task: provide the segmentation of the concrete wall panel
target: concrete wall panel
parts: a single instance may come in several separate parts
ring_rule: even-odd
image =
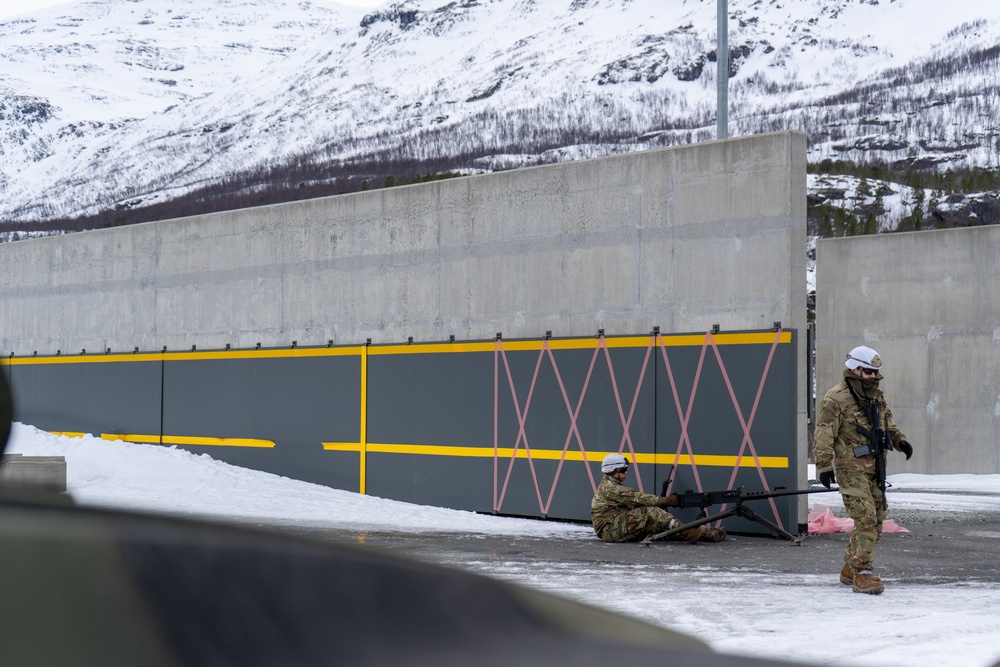
[[[263,346],[343,344],[401,342],[411,335],[417,340],[480,339],[500,330],[511,336],[588,335],[598,327],[625,334],[660,325],[666,331],[705,330],[717,321],[727,330],[744,330],[777,321],[803,329],[805,295],[802,286],[805,198],[805,138],[798,133],[780,133],[382,190],[1,245],[0,353],[25,354],[84,349],[142,350],[208,348]],[[706,281],[706,266],[726,275]]]
[[[884,388],[896,421],[914,444],[914,456],[908,463],[899,455],[889,457],[888,472],[945,473],[1000,473],[1000,297],[1000,227],[974,227],[961,229],[928,231],[821,240],[817,246],[817,401],[840,378],[845,354],[856,345],[868,345],[878,350],[884,361]]]

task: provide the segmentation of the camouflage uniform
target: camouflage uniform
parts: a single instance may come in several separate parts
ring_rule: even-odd
[[[854,526],[845,555],[845,563],[856,571],[872,569],[874,548],[882,533],[882,525],[888,511],[878,485],[875,456],[871,454],[858,457],[854,456],[854,448],[870,443],[866,436],[858,432],[858,426],[868,431],[873,427],[863,407],[871,401],[878,402],[882,430],[888,433],[894,448],[907,438],[896,426],[881,390],[876,387],[866,397],[856,389],[853,394],[847,382],[856,376],[849,370],[844,370],[844,379],[830,390],[822,401],[814,434],[815,438],[814,454],[818,473],[834,470],[846,512],[854,520]]]
[[[633,541],[683,525],[668,512],[656,506],[659,496],[643,493],[625,485],[610,474],[605,474],[592,501],[592,520],[595,532],[605,542],[622,542]]]

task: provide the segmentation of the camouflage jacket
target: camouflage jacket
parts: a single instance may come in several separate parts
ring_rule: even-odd
[[[599,534],[606,523],[621,513],[637,507],[655,506],[659,497],[652,494],[647,494],[631,488],[623,484],[609,474],[605,474],[592,501],[592,520],[595,531]]]
[[[858,470],[875,475],[875,455],[871,454],[858,457],[854,456],[854,448],[869,443],[868,438],[857,431],[858,426],[868,431],[872,427],[867,413],[851,393],[845,379],[828,391],[821,403],[814,433],[814,452],[817,472],[829,471],[835,466],[839,469]],[[892,415],[881,390],[877,390],[874,400],[878,402],[881,426],[889,435],[894,447],[907,438],[893,422]]]

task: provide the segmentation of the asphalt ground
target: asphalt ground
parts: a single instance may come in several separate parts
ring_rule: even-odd
[[[352,543],[424,561],[475,570],[474,563],[535,562],[559,562],[584,566],[619,563],[623,566],[672,567],[681,561],[719,569],[740,568],[767,573],[813,574],[827,573],[834,579],[838,578],[849,533],[805,536],[798,545],[776,537],[730,534],[725,542],[693,544],[661,541],[645,546],[639,543],[607,544],[595,537],[518,537],[444,532],[411,534],[391,532],[315,529],[285,526],[277,529],[322,540]],[[910,533],[885,533],[877,545],[875,571],[886,583],[939,584],[954,582],[1000,582],[1000,512],[969,514],[932,512],[914,513],[904,520],[890,515]]]
[[[651,545],[602,543],[589,529],[556,532],[554,537],[495,535],[466,532],[414,533],[323,529],[288,526],[278,529],[316,539],[344,543],[500,579],[621,613],[707,641],[720,655],[739,656],[734,665],[751,658],[804,664],[829,664],[836,653],[840,664],[949,665],[965,667],[1000,666],[995,653],[995,601],[1000,575],[1000,509],[995,493],[976,494],[956,504],[967,511],[945,511],[939,508],[956,506],[954,497],[937,499],[932,491],[891,508],[889,516],[910,533],[885,533],[876,550],[876,572],[886,584],[885,596],[856,596],[838,580],[849,535],[845,533],[805,536],[798,545],[776,537],[737,534],[720,543],[655,542]],[[817,640],[817,631],[832,638],[852,636],[856,621],[866,625],[895,620],[901,625],[876,642],[865,641],[840,647]],[[607,587],[624,592],[610,602]],[[835,515],[843,516],[843,508],[827,503]]]

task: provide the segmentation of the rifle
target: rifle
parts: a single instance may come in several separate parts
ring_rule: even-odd
[[[648,546],[654,541],[662,539],[691,528],[733,516],[739,516],[763,525],[782,537],[791,541],[794,546],[800,544],[801,538],[791,534],[772,522],[759,515],[743,503],[747,501],[767,499],[777,497],[830,492],[840,490],[836,488],[797,489],[789,490],[785,487],[776,487],[771,491],[762,491],[743,493],[742,487],[717,491],[698,492],[690,490],[676,494],[679,508],[701,508],[701,516],[696,520],[666,531],[646,537],[641,544]],[[711,515],[708,514],[707,508],[713,505],[734,503],[733,507]],[[664,480],[660,496],[666,496],[670,478]]]
[[[879,407],[877,401],[872,401],[863,407],[870,421],[871,429],[867,430],[859,426],[855,428],[858,433],[868,438],[869,444],[857,446],[853,451],[855,457],[874,454],[875,460],[877,482],[881,492],[883,508],[887,508],[886,489],[887,485],[886,478],[886,451],[891,451],[893,447],[889,435],[882,427],[879,412]]]

